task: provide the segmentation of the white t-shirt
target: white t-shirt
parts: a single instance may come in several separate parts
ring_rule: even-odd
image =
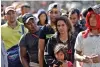
[[[93,54],[99,55],[98,54],[100,55],[100,35],[98,36],[91,36],[93,37],[89,36],[93,33],[89,33],[87,37],[88,38],[83,38],[82,36],[82,32],[80,32],[77,37],[76,40],[75,46],[75,50],[82,51],[82,54],[88,56],[92,55]],[[91,63],[93,64],[89,63],[89,64],[84,63],[83,66],[84,67],[100,67],[100,63]]]

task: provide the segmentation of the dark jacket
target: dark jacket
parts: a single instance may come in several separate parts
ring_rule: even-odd
[[[61,42],[61,40],[60,40],[58,35],[56,33],[54,36],[50,38],[46,46],[44,54],[46,63],[50,66],[52,67],[54,63],[55,64],[59,66],[57,67],[59,67],[60,64],[63,64],[59,61],[57,61],[54,55],[54,48],[57,43],[62,43],[66,45],[67,43],[68,46],[68,50],[65,52],[68,54],[67,59],[68,60],[72,62],[73,64],[74,60],[74,56],[72,56],[74,45],[75,41],[73,37],[71,36],[67,42],[65,43]]]
[[[74,25],[74,29],[75,29],[73,36],[74,34],[75,38],[77,37],[78,33],[85,30],[86,28],[84,24],[80,21],[79,21]]]

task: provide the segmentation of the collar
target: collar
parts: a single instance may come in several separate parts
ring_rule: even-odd
[[[94,35],[94,34],[90,32],[89,35],[90,37],[97,36],[97,37],[100,36],[100,34]]]
[[[14,29],[19,27],[21,24],[19,21],[15,21],[17,22],[17,25]],[[8,24],[8,22],[6,22],[6,26],[10,28],[11,28]]]

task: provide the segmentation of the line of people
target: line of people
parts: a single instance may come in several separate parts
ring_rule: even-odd
[[[36,18],[33,14],[27,12],[21,15],[20,19],[17,18],[16,12],[13,6],[10,6],[6,7],[5,12],[5,14],[7,21],[4,25],[1,26],[1,34],[2,40],[6,49],[8,49],[15,45],[16,44],[18,44],[19,48],[19,52],[20,62],[22,63],[23,67],[77,67],[81,66],[86,67],[99,67],[100,63],[100,40],[100,4],[97,5],[93,7],[87,9],[85,22],[83,24],[80,20],[80,12],[78,9],[74,8],[70,10],[68,15],[62,15],[61,8],[61,6],[57,3],[54,3],[50,4],[46,14],[45,10],[40,9],[38,12],[38,17],[39,21],[37,23]],[[30,6],[25,4],[21,5],[23,10],[25,6],[29,10],[30,8]],[[85,25],[86,22],[86,27]]]

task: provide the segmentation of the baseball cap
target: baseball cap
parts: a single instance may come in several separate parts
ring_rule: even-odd
[[[5,8],[5,14],[9,11],[11,11],[9,10],[15,11],[15,8],[13,6],[9,6]]]
[[[88,10],[89,11],[93,10],[95,13],[100,14],[100,4],[98,4],[92,7],[89,7]]]
[[[57,8],[61,13],[61,7],[59,3],[53,3],[49,5],[48,10],[49,11],[54,8]]]
[[[30,8],[30,5],[27,3],[23,3],[22,2],[21,7],[26,7]]]
[[[35,18],[32,14],[28,13],[24,14],[22,17],[23,23],[28,23],[29,20],[33,18],[35,21]]]

